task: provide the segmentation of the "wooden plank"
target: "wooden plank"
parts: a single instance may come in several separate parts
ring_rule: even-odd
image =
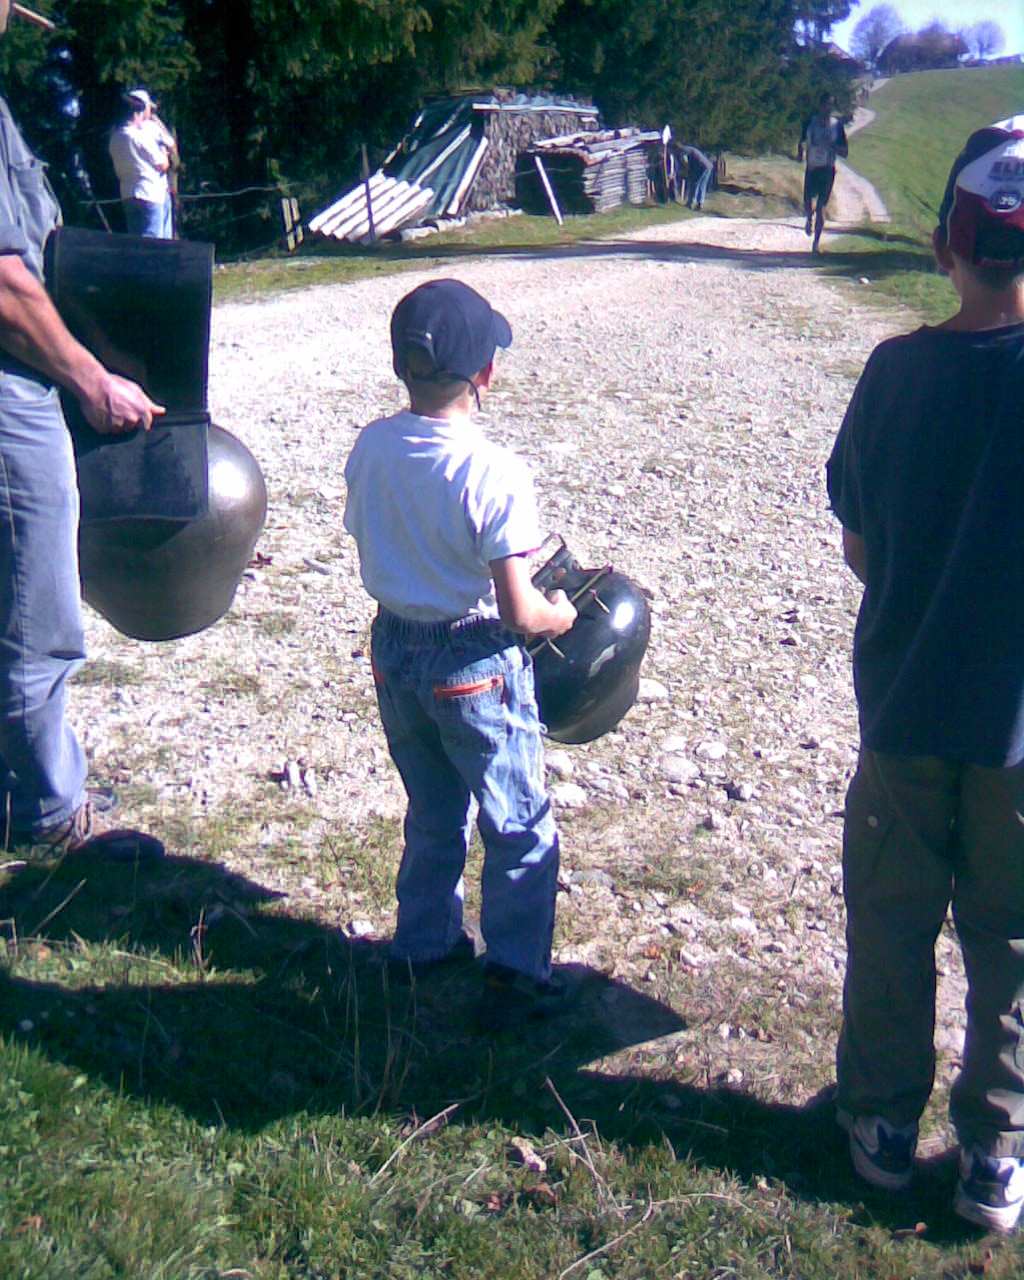
[[[487,137],[483,136],[480,140],[477,149],[445,211],[449,216],[458,214],[463,200],[478,172],[489,143]]]
[[[542,160],[540,156],[535,154],[534,161],[556,220],[559,226],[564,226],[564,221],[561,212]]]

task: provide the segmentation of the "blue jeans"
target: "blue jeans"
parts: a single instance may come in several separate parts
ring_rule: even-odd
[[[484,844],[481,926],[490,960],[543,981],[549,976],[559,854],[558,837],[543,779],[542,747],[531,660],[499,622],[476,618],[438,625],[409,622],[381,609],[372,629],[372,656],[380,712],[390,751],[408,794],[404,853],[397,880],[398,922],[391,953],[397,958],[424,961],[445,957],[460,935],[463,906],[463,874],[474,815]]]
[[[694,206],[699,210],[702,206],[711,180],[712,170],[710,166],[701,171],[700,175],[693,180],[692,185],[688,182],[690,189],[686,202],[688,206]]]
[[[80,666],[85,656],[77,557],[78,493],[72,449],[56,390],[27,377],[0,372],[0,789],[4,812],[0,830],[23,836],[35,835],[66,820],[83,801],[86,764],[82,749],[65,716],[65,680]]]
[[[172,238],[172,204],[169,196],[162,204],[134,199],[123,201],[126,229],[129,234],[150,238],[167,239]]]

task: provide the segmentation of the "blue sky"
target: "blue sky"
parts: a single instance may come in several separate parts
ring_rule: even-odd
[[[899,14],[908,30],[918,30],[936,18],[953,31],[983,19],[994,19],[1006,34],[1006,44],[1002,52],[1006,55],[1024,52],[1024,0],[886,0]],[[831,29],[830,38],[842,47],[848,49],[850,36],[857,22],[882,0],[861,0],[860,4],[853,9],[849,18]]]

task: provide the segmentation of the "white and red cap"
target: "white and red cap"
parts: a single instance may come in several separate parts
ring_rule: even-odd
[[[939,213],[939,232],[954,253],[965,261],[982,265],[995,265],[1024,258],[1024,116],[1015,116],[973,133],[953,166]],[[989,232],[999,228],[1021,231],[1021,249],[1011,253],[1008,249],[992,247]],[[1009,242],[1000,237],[1001,246]],[[979,246],[979,235],[985,242]]]

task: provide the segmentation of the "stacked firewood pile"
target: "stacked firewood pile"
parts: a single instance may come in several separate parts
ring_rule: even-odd
[[[528,212],[553,212],[552,197],[561,213],[582,214],[607,211],[625,203],[642,204],[648,199],[651,172],[661,164],[662,139],[659,132],[625,128],[611,131],[586,132],[536,140],[521,156],[516,175],[516,200]]]
[[[476,112],[483,117],[483,135],[489,142],[482,163],[463,207],[465,211],[480,211],[507,207],[516,204],[517,172],[522,157],[537,140],[592,130],[600,122],[597,109],[580,104],[575,112],[563,106],[559,109],[518,109],[511,103],[501,101],[497,94],[495,103],[476,103]]]
[[[481,211],[503,209],[516,205],[528,211],[553,214],[603,212],[625,203],[642,204],[648,199],[652,177],[663,174],[663,135],[630,127],[602,131],[598,109],[575,99],[522,94],[499,89],[490,94],[465,95],[428,104],[380,170],[352,186],[309,220],[308,231],[340,240],[363,242],[408,233],[408,229]]]

